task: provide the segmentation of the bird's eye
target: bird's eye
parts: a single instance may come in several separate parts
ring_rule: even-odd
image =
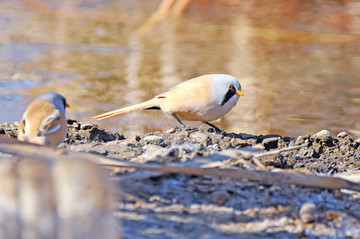
[[[232,85],[228,87],[229,90],[233,90],[234,88]]]
[[[61,102],[63,102],[64,108],[69,108],[70,107],[68,103],[67,103],[65,99]]]

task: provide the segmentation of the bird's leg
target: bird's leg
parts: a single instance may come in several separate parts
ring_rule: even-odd
[[[189,128],[176,116],[177,115],[173,113],[171,114],[182,126],[183,127],[187,129]]]
[[[212,127],[213,129],[214,127],[215,132],[221,134],[225,134],[227,133],[223,130],[222,130],[218,127],[206,121],[204,121],[202,122]]]

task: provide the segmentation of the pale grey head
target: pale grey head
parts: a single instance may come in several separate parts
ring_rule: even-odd
[[[37,99],[42,99],[50,102],[55,105],[55,106],[61,113],[65,114],[65,110],[68,105],[65,98],[61,95],[57,93],[53,92],[48,92],[39,96]]]
[[[213,77],[213,92],[218,96],[214,98],[219,99],[218,105],[219,103],[221,106],[229,104],[229,105],[234,106],[238,100],[240,95],[241,97],[243,94],[241,90],[241,86],[238,80],[234,77],[229,75],[223,74],[214,74]]]

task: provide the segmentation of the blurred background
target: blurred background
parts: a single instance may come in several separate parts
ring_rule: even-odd
[[[92,122],[91,116],[146,100],[185,80],[207,73],[225,73],[237,77],[242,85],[245,96],[241,97],[235,108],[215,125],[228,131],[261,134],[273,133],[292,136],[311,134],[323,129],[328,129],[334,134],[344,131],[360,137],[360,2],[356,0],[217,0],[82,0],[0,0],[0,122],[18,121],[26,107],[33,98],[46,91],[55,91],[64,95],[72,107],[66,112],[69,118]],[[97,122],[102,127],[130,136],[156,130],[162,130],[179,123],[159,111],[141,111]],[[207,128],[197,123],[187,123],[191,126]]]

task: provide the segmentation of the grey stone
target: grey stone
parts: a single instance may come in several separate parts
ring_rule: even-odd
[[[166,129],[166,133],[167,133],[171,134],[176,133],[177,129],[176,127],[173,127],[169,128],[167,131]]]
[[[83,123],[82,125],[81,123],[80,129],[84,130],[91,129],[94,125],[90,123]]]
[[[310,223],[315,221],[316,217],[316,208],[315,204],[311,203],[307,202],[309,203],[302,204],[304,205],[300,208],[299,214],[301,221],[303,221],[305,223]]]
[[[73,126],[76,130],[79,130],[80,128],[80,124],[78,123],[74,123]]]
[[[347,132],[340,132],[337,136],[337,138],[344,138],[349,135],[348,134]]]
[[[298,136],[295,142],[295,145],[300,145],[305,143],[308,137],[309,136]]]
[[[209,138],[207,134],[201,131],[197,131],[195,132],[190,134],[189,137],[190,138],[192,142],[197,143],[203,144],[203,145],[207,146],[208,140]]]
[[[256,139],[256,136],[249,134],[244,133],[240,133],[239,135],[241,139]]]
[[[224,191],[220,190],[222,191],[217,191],[213,192],[211,196],[212,196],[212,199],[215,204],[219,205],[223,205],[229,200],[230,196],[226,191]]]
[[[163,137],[155,135],[149,135],[151,136],[147,136],[143,138],[144,143],[147,144],[161,144],[163,141]]]
[[[312,136],[312,138],[317,139],[319,139],[325,141],[331,140],[332,138],[330,131],[326,130],[322,130],[318,132]]]
[[[279,140],[279,137],[273,137],[269,138],[265,138],[262,142],[263,147],[264,146],[266,150],[273,149],[277,148]]]

